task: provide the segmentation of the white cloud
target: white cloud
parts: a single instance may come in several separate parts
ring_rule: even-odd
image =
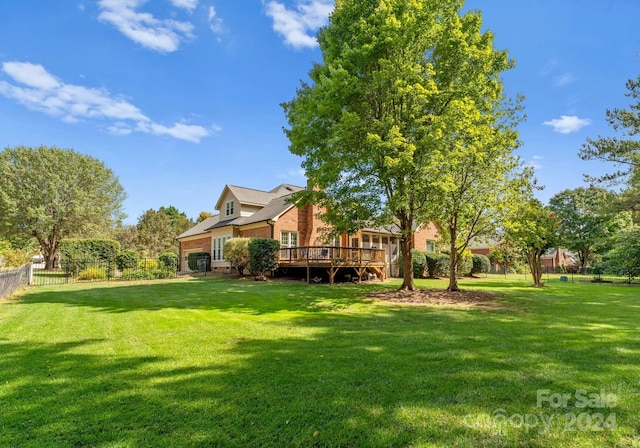
[[[277,1],[269,1],[266,6],[266,12],[274,21],[273,28],[276,32],[284,37],[285,43],[295,48],[302,48],[307,47],[312,48],[318,45],[315,37],[309,34],[314,33],[328,22],[328,17],[334,7],[334,0],[311,0],[306,2],[298,1],[294,10],[287,9],[285,5]]]
[[[165,126],[157,123],[140,121],[137,125],[137,130],[143,132],[159,135],[168,135],[175,138],[195,143],[199,143],[201,139],[210,135],[211,135],[211,131],[205,127],[194,125],[189,125],[182,123],[177,123],[170,127]]]
[[[44,70],[43,66],[26,63],[14,62],[3,64],[3,70],[15,80],[30,87],[46,89],[54,88],[60,85],[59,81]]]
[[[552,126],[555,132],[566,134],[577,132],[582,128],[591,124],[592,121],[589,119],[582,119],[576,116],[568,116],[562,115],[559,119],[555,119],[548,121],[546,121],[542,124]]]
[[[170,0],[172,5],[176,7],[185,9],[191,12],[197,7],[198,1],[199,0]]]
[[[224,27],[222,19],[218,17],[214,5],[209,7],[208,17],[209,25],[212,32],[216,34],[222,34],[224,31]]]
[[[543,166],[541,162],[544,158],[543,156],[535,155],[532,157],[532,161],[526,163],[526,166],[530,167],[535,170],[538,170],[543,168]]]
[[[554,86],[559,87],[563,87],[572,83],[575,79],[572,74],[568,73],[564,73],[564,74],[554,77],[553,82]]]
[[[17,101],[30,109],[61,118],[64,122],[73,123],[90,119],[99,119],[113,122],[106,128],[111,134],[126,135],[136,131],[159,135],[168,135],[182,140],[198,143],[201,139],[219,131],[219,127],[215,126],[210,129],[202,126],[187,124],[183,122],[168,126],[156,123],[141,112],[139,108],[122,98],[111,94],[105,89],[90,88],[78,85],[66,84],[47,72],[43,66],[26,62],[4,62],[1,69],[17,84],[13,84],[6,81],[0,81],[0,94]]]
[[[178,49],[181,41],[193,38],[193,25],[189,22],[182,22],[169,19],[159,20],[149,13],[140,12],[136,10],[147,0],[100,0],[98,4],[101,10],[99,19],[112,24],[121,32],[135,42],[150,49],[161,52],[172,52]],[[196,5],[198,1],[186,0],[172,0],[173,5],[181,4],[182,8],[192,4]]]

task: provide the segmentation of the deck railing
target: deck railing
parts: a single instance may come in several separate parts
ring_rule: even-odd
[[[381,249],[344,247],[332,246],[305,246],[301,247],[281,248],[278,253],[280,264],[331,264],[335,265],[340,264],[355,264],[378,263],[385,263],[385,250]]]

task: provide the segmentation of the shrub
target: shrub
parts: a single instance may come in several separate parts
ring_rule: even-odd
[[[411,249],[412,265],[412,269],[414,278],[425,278],[426,262],[426,257],[425,253],[415,249]],[[400,276],[404,276],[404,265],[403,261],[402,254],[400,254],[399,259],[399,266]]]
[[[142,270],[157,270],[160,268],[160,264],[157,259],[149,258],[143,258],[138,261],[138,268]]]
[[[224,257],[231,265],[231,267],[237,269],[239,274],[243,276],[244,270],[251,271],[249,261],[249,238],[231,238],[224,243]]]
[[[277,269],[278,265],[277,260],[277,251],[279,250],[280,246],[279,242],[273,239],[265,238],[251,238],[248,245],[249,253],[249,263],[254,274],[262,277],[268,271]]]
[[[103,268],[93,267],[89,267],[79,272],[78,276],[78,280],[103,280],[107,278],[107,271]]]
[[[201,270],[198,262],[204,262],[205,264],[204,270],[209,271],[210,269],[210,265],[211,257],[209,253],[205,252],[195,252],[188,254],[187,258],[188,262],[188,266],[190,270],[194,271]]]
[[[81,251],[69,250],[61,257],[60,264],[63,270],[73,276],[77,275],[80,272],[88,268],[89,265],[92,260],[88,258],[87,254]]]
[[[425,255],[428,274],[430,278],[435,278],[441,276],[448,275],[449,271],[449,264],[450,262],[449,255],[443,253],[433,252],[429,252],[425,254]]]
[[[60,242],[59,251],[62,258],[71,256],[75,257],[96,260],[94,259],[115,262],[116,257],[120,251],[120,244],[117,240],[101,239],[65,239]]]
[[[118,270],[123,271],[126,269],[130,269],[136,267],[138,263],[139,257],[137,253],[133,250],[124,250],[117,255],[115,260]]]
[[[118,241],[105,239],[65,239],[60,242],[59,251],[61,264],[62,268],[70,274],[75,275],[88,268],[89,264],[98,261],[105,261],[110,264],[115,263],[116,257],[120,250],[120,244]]]
[[[469,250],[465,250],[461,256],[458,261],[457,268],[457,275],[466,275],[470,274],[473,268],[473,258],[472,254]]]
[[[158,259],[159,262],[162,267],[168,270],[176,271],[178,270],[179,258],[177,254],[173,252],[169,252],[160,255]]]
[[[165,269],[140,270],[132,269],[125,269],[122,274],[121,280],[152,280],[166,278],[170,278],[175,277],[176,273],[172,271]]]
[[[472,259],[472,263],[473,265],[471,270],[471,274],[486,273],[490,272],[491,266],[490,260],[487,256],[480,254],[473,254]]]
[[[19,267],[23,265],[31,262],[34,252],[22,249],[12,249],[8,248],[4,250],[0,249],[0,267],[4,267],[8,268],[15,267]]]

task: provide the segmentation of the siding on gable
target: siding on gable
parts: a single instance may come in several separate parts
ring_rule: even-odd
[[[220,220],[223,221],[228,219],[235,218],[240,216],[240,205],[238,199],[228,190],[220,202]],[[233,200],[234,204],[234,213],[231,215],[226,215],[226,203]]]

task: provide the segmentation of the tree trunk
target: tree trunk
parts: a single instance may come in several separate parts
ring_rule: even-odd
[[[400,242],[401,247],[401,251],[403,263],[403,283],[399,290],[414,291],[416,290],[414,281],[411,250],[412,246],[411,238],[403,237]]]
[[[45,260],[45,270],[51,270],[55,269],[55,265],[57,252],[57,246],[56,241],[49,238],[42,240],[39,239],[39,243]]]
[[[542,254],[535,250],[531,250],[527,255],[527,258],[532,275],[534,282],[534,287],[541,287],[545,284],[541,281],[542,275],[541,261],[540,258]]]
[[[583,251],[578,251],[578,256],[580,263],[580,273],[585,275],[586,271],[586,267],[587,261],[589,257],[589,251],[587,250],[581,250]]]
[[[447,290],[451,292],[459,291],[459,287],[457,281],[457,274],[456,276],[458,260],[458,255],[455,242],[456,242],[457,236],[456,228],[449,227],[451,243],[450,241],[450,256],[449,279],[449,285]]]

